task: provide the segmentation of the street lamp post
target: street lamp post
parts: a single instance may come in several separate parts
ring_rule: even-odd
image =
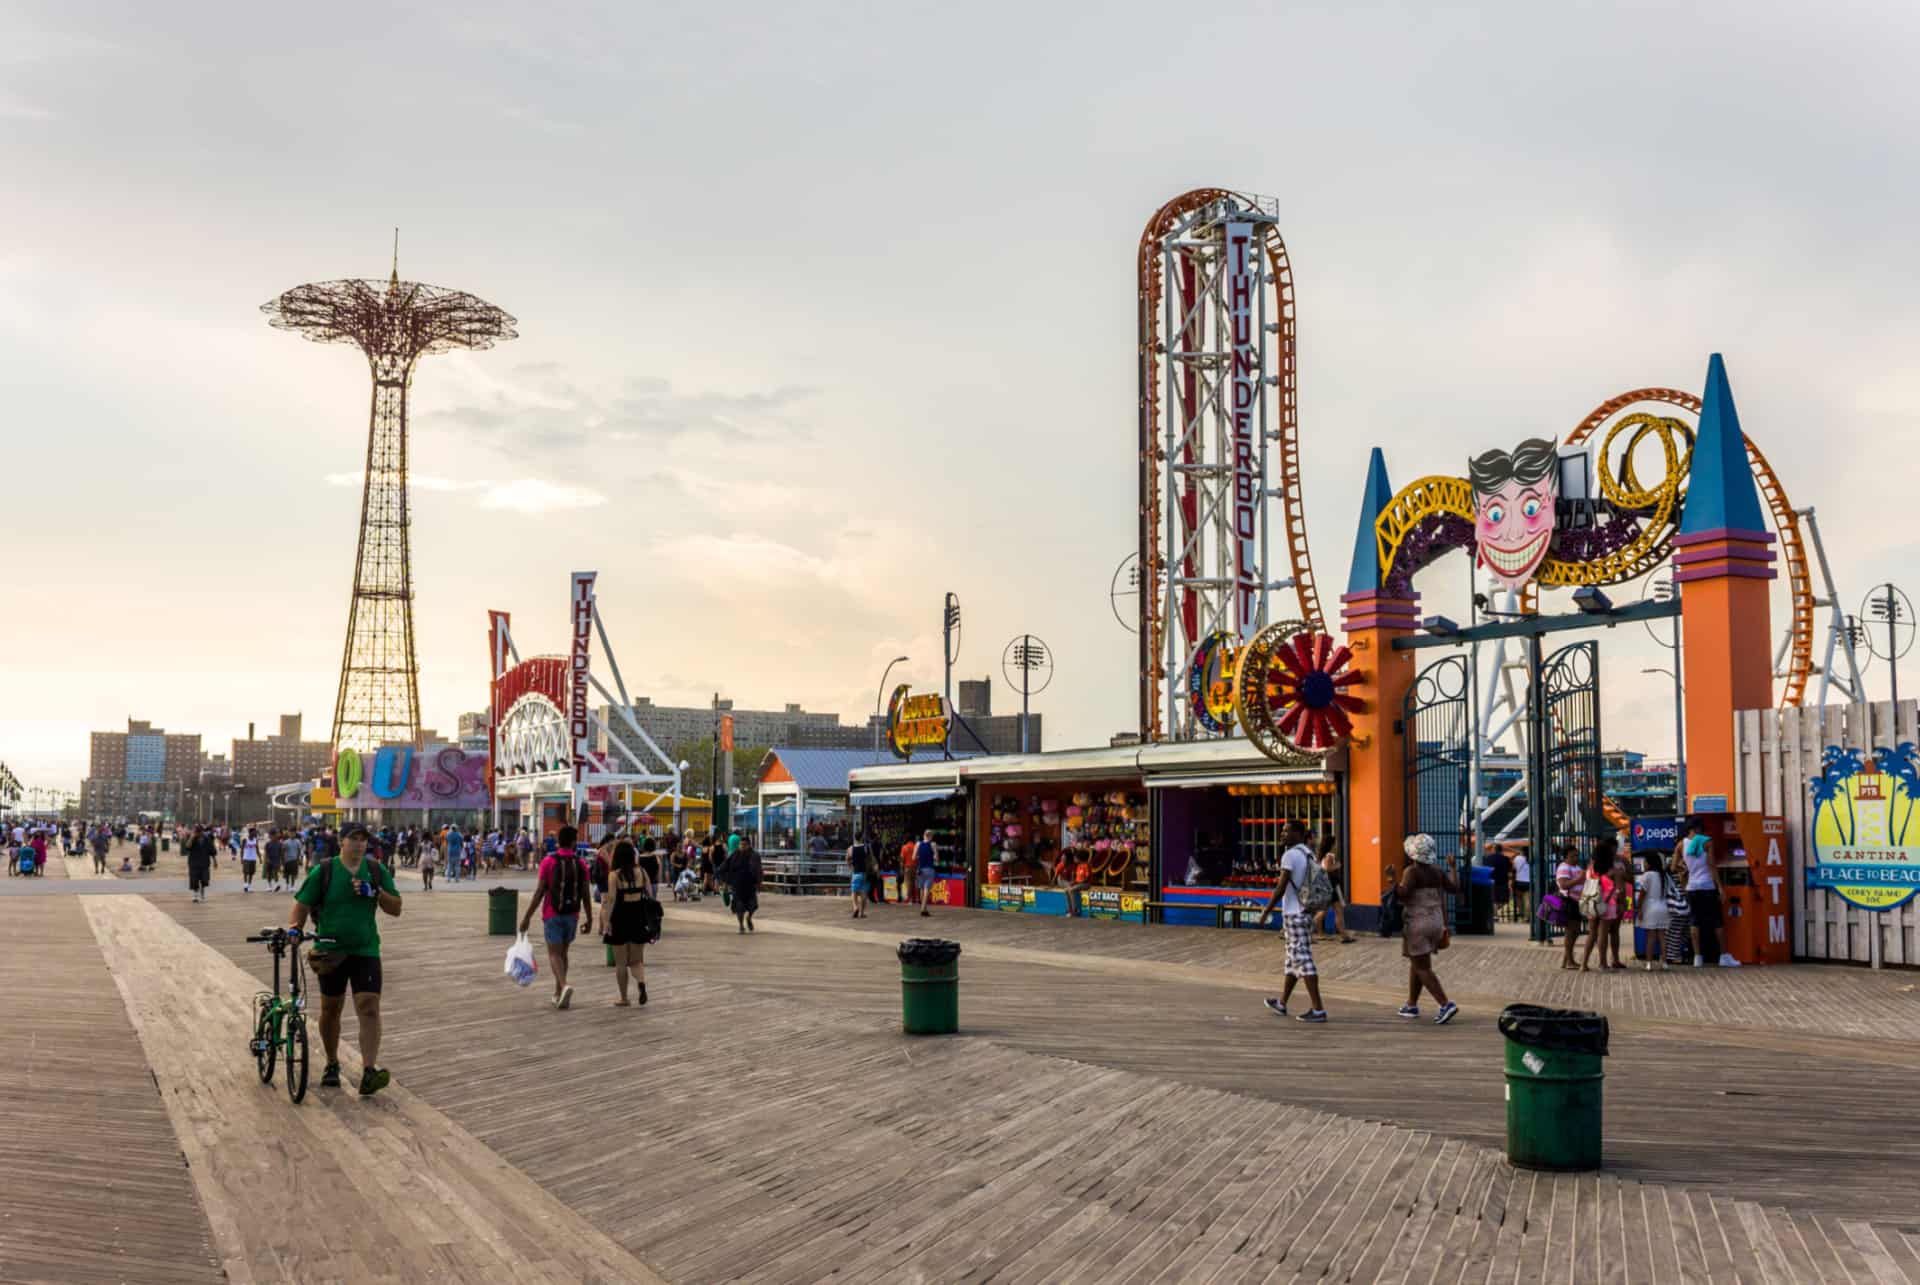
[[[1686,762],[1684,743],[1684,690],[1681,678],[1681,627],[1679,617],[1674,617],[1671,622],[1672,636],[1668,643],[1672,658],[1672,669],[1662,670],[1657,668],[1642,670],[1647,673],[1666,672],[1673,677],[1676,745],[1676,780],[1675,797],[1676,819],[1682,819],[1687,815]],[[1662,603],[1672,601],[1677,592],[1671,576],[1652,581],[1651,597]],[[1648,632],[1658,641],[1662,641],[1654,631],[1651,622],[1647,622]]]
[[[879,719],[881,712],[888,679],[892,669],[895,665],[908,662],[909,657],[902,655],[890,661],[883,672],[883,676],[876,695],[874,734],[874,751],[877,755],[881,748],[881,727]]]

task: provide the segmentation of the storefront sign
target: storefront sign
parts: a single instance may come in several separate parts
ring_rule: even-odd
[[[1086,918],[1146,923],[1145,894],[1123,892],[1116,889],[1088,889],[1082,895],[1083,914]]]
[[[945,699],[939,694],[912,694],[909,687],[904,684],[896,688],[889,705],[886,728],[889,744],[897,756],[910,758],[915,747],[945,746],[949,732],[949,720]]]
[[[1196,720],[1208,731],[1222,733],[1229,731],[1233,724],[1233,680],[1236,652],[1233,638],[1223,631],[1216,631],[1203,638],[1194,654],[1188,677],[1190,707]]]
[[[577,573],[572,574],[572,643],[570,659],[569,729],[573,742],[572,779],[576,788],[582,783],[590,765],[591,742],[588,697],[591,640],[594,610],[594,585],[597,573]]]
[[[486,809],[491,801],[485,756],[449,744],[420,750],[406,746],[385,746],[374,754],[370,761],[351,748],[341,749],[334,763],[334,800],[346,810],[396,809]]]
[[[1224,227],[1223,285],[1233,358],[1230,386],[1234,489],[1232,511],[1236,556],[1234,625],[1238,638],[1247,639],[1259,624],[1262,580],[1257,538],[1261,479],[1257,459],[1256,415],[1260,359],[1254,304],[1257,277],[1252,223],[1228,222]]]
[[[1812,845],[1815,861],[1807,868],[1807,887],[1831,890],[1849,903],[1875,912],[1896,909],[1920,891],[1920,825],[1914,825],[1914,813],[1920,806],[1920,759],[1912,742],[1894,748],[1875,750],[1871,760],[1862,749],[1829,746],[1823,753],[1823,771],[1810,785],[1813,802]]]
[[[1678,819],[1670,817],[1632,819],[1630,827],[1630,849],[1634,854],[1649,851],[1671,851],[1678,847],[1680,840]]]
[[[987,884],[982,889],[981,906],[985,909],[996,909],[1009,912],[1062,917],[1069,916],[1068,894],[1062,889],[998,884]]]

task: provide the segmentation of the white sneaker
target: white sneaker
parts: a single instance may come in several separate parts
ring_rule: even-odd
[[[1741,966],[1741,961],[1735,958],[1729,953],[1723,952],[1719,960],[1719,966],[1725,968],[1736,968]]]
[[[1699,968],[1704,966],[1704,960],[1702,956],[1696,954],[1693,957],[1693,966]]]

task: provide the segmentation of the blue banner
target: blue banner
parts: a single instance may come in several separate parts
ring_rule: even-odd
[[[1847,865],[1822,861],[1806,871],[1807,887],[1817,889],[1862,886],[1920,888],[1920,867],[1877,865]]]

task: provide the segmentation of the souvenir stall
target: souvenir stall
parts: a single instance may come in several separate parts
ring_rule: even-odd
[[[965,794],[953,784],[944,789],[884,793],[865,799],[856,794],[854,801],[860,811],[862,831],[880,858],[885,895],[889,901],[902,897],[900,871],[912,861],[912,850],[926,833],[931,832],[936,854],[936,881],[930,900],[933,905],[970,905],[967,830],[968,809]]]
[[[1151,778],[1162,838],[1161,918],[1168,923],[1212,926],[1222,922],[1237,923],[1238,916],[1221,916],[1218,906],[1264,905],[1278,877],[1287,822],[1301,821],[1317,857],[1330,850],[1340,855],[1345,882],[1345,802],[1338,773],[1309,769],[1256,774],[1258,779],[1183,787],[1166,778]]]
[[[985,817],[981,848],[982,907],[1017,913],[1074,916],[1144,922],[1151,877],[1152,830],[1147,795],[1137,775],[1088,779],[1042,775],[1024,780],[976,782],[975,788]]]

